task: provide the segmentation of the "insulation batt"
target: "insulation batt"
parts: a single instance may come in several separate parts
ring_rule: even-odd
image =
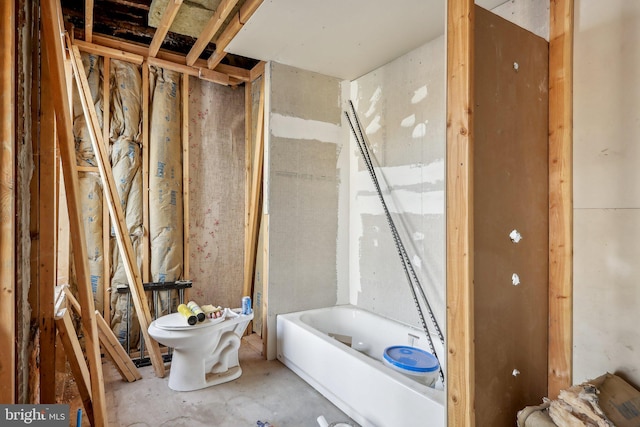
[[[182,149],[181,90],[180,73],[156,67],[150,67],[150,96],[149,169],[149,215],[151,255],[151,275],[154,282],[178,281],[182,275],[183,259],[183,224]],[[168,301],[163,299],[161,313],[166,311]]]

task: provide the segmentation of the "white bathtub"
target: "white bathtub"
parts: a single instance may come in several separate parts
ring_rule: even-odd
[[[434,427],[445,426],[444,394],[440,380],[435,388],[430,388],[386,366],[382,361],[384,348],[393,345],[410,345],[430,351],[424,332],[410,326],[390,320],[350,305],[345,305],[281,315],[277,316],[277,356],[280,361],[302,378],[353,419],[363,426],[392,427],[419,425]],[[442,348],[436,336],[433,341],[442,364]],[[340,341],[348,342],[351,337],[351,347]]]

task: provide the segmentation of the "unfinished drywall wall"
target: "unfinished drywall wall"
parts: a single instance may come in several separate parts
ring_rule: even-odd
[[[640,297],[640,189],[640,147],[637,143],[640,126],[640,4],[633,0],[615,0],[604,2],[577,0],[576,7],[574,61],[574,364],[573,379],[575,383],[596,377],[607,371],[618,373],[638,387],[640,383],[640,334],[638,328]]]
[[[533,33],[546,40],[549,38],[549,0],[510,0],[490,10],[495,14]]]
[[[350,94],[369,139],[384,196],[419,279],[425,290],[441,327],[444,323],[445,282],[444,277],[445,241],[444,159],[445,155],[445,38],[441,37],[352,82]],[[351,157],[350,266],[350,302],[376,313],[421,327],[416,308],[380,202],[353,138],[348,149]]]
[[[245,172],[244,90],[211,83],[191,77],[189,84],[189,208],[190,270],[187,277],[193,282],[191,297],[201,304],[213,304],[225,307],[239,307],[241,302],[243,278]]]
[[[341,80],[271,62],[267,68],[268,92],[268,106],[266,110],[268,124],[266,141],[267,155],[265,160],[267,185],[265,211],[269,214],[268,281],[268,359],[275,359],[275,318],[277,314],[334,305],[337,298],[336,252],[338,227],[338,155],[342,148],[341,107]]]

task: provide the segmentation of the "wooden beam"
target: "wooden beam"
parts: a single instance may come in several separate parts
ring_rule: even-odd
[[[133,382],[142,378],[140,373],[129,357],[104,318],[96,310],[96,316],[100,339],[101,344],[106,353],[112,361],[119,372],[123,379],[129,382]]]
[[[252,177],[250,187],[251,195],[248,213],[247,212],[249,226],[248,233],[248,237],[244,242],[249,246],[245,246],[244,273],[243,296],[252,296],[252,289],[255,267],[260,209],[259,203],[262,186],[262,179],[264,152],[264,109],[265,87],[264,78],[260,83],[260,93],[258,115],[257,119],[254,152],[252,159]]]
[[[15,202],[15,160],[16,156],[15,115],[15,104],[16,82],[15,72],[16,62],[16,41],[15,37],[16,21],[15,1],[2,1],[0,5],[0,19],[3,24],[0,29],[0,56],[2,60],[0,67],[0,141],[1,145],[0,158],[0,305],[0,367],[0,402],[10,404],[15,403],[16,384],[15,379],[16,366],[15,305],[15,249],[16,245]]]
[[[56,116],[56,128],[58,132],[62,166],[66,189],[71,237],[72,239],[75,270],[81,304],[89,311],[81,319],[85,328],[85,348],[91,374],[91,385],[92,403],[95,425],[100,426],[108,425],[108,421],[97,329],[94,313],[94,306],[87,260],[88,259],[82,219],[81,206],[79,202],[80,192],[76,169],[75,144],[72,127],[72,115],[68,99],[70,92],[67,87],[64,59],[65,55],[62,41],[63,27],[60,18],[62,14],[60,3],[55,0],[42,0],[41,5],[42,26],[43,28],[42,37],[47,54],[48,66],[51,73],[52,91]]]
[[[189,134],[189,75],[183,74],[182,77],[182,135],[183,189],[183,279],[190,279],[190,235],[190,226],[189,183],[190,179],[189,174],[190,167],[189,162],[189,145],[190,141]]]
[[[107,323],[111,323],[111,307],[110,303],[111,291],[111,261],[110,228],[110,221],[107,198],[103,194],[102,201],[102,215],[103,223],[102,232],[103,254],[103,310],[102,314],[103,318]],[[103,56],[103,76],[102,99],[103,103],[102,107],[103,113],[103,142],[108,145],[110,132],[110,78],[111,58],[108,56]]]
[[[86,413],[89,420],[93,420],[92,426],[97,425],[94,412],[90,374],[76,333],[68,310],[64,310],[63,315],[55,318],[55,322],[73,375]]]
[[[186,57],[186,61],[187,65],[192,66],[200,56],[211,40],[219,30],[239,0],[223,0],[218,6],[214,13],[199,35],[195,43]]]
[[[231,80],[228,75],[220,73],[214,70],[210,70],[206,68],[200,68],[198,77],[203,80],[209,81],[223,85],[228,86],[231,84]]]
[[[82,66],[82,60],[77,46],[72,46],[71,62],[73,67],[77,85],[96,159],[100,172],[104,193],[108,199],[109,211],[114,227],[116,238],[127,277],[132,298],[144,338],[149,350],[151,360],[157,377],[163,377],[165,373],[164,362],[158,344],[148,333],[148,328],[151,322],[151,317],[147,300],[138,268],[130,237],[128,234],[123,212],[112,171],[102,138],[96,112],[92,100],[88,82]]]
[[[142,79],[142,169],[143,189],[149,189],[149,94],[149,69],[148,64],[145,60],[141,67]],[[149,191],[143,191],[143,222],[142,249],[142,257],[144,261],[142,264],[142,271],[143,283],[150,283],[150,264],[149,217]]]
[[[40,401],[44,403],[54,403],[56,398],[56,387],[55,375],[56,371],[55,348],[56,336],[54,304],[54,286],[56,282],[56,271],[57,212],[57,176],[55,119],[51,87],[50,73],[47,67],[42,67],[41,78],[41,108],[39,140],[40,144],[38,160],[39,164],[39,227],[38,282],[39,294],[40,354],[49,356],[40,358]],[[46,56],[47,51],[42,50],[42,63],[48,63]]]
[[[148,46],[138,43],[128,42],[108,36],[100,34],[94,34],[93,39],[94,44],[101,46],[108,47],[122,51],[139,55],[144,58],[148,56]],[[250,77],[250,70],[245,69],[224,64],[220,64],[213,69],[243,82],[249,81]],[[186,59],[185,55],[160,49],[155,58],[179,65],[186,65]],[[207,68],[207,60],[198,59],[193,65],[196,70],[203,68]]]
[[[94,18],[93,20],[94,4],[94,0],[85,0],[85,15],[84,22],[85,26],[84,29],[85,41],[90,43],[92,40]]]
[[[549,83],[549,347],[548,370],[548,397],[555,398],[561,390],[571,386],[573,366],[572,354],[573,344],[573,181],[572,155],[573,137],[573,54],[574,0],[551,0],[550,6]]]
[[[102,56],[121,60],[140,65],[144,61],[144,57],[140,55],[119,49],[107,47],[75,39],[73,42],[81,51]]]
[[[249,0],[243,4],[239,12],[234,16],[230,22],[220,35],[216,41],[216,49],[207,62],[208,69],[215,69],[216,67],[226,55],[225,49],[231,41],[237,34],[241,30],[243,26],[262,3],[263,0]]]
[[[473,70],[474,56],[473,32],[474,24],[474,0],[449,0],[447,11],[447,128],[446,218],[447,246],[446,252],[447,266],[447,390],[447,417],[449,425],[473,427],[475,423],[474,393],[475,387],[474,349],[473,238],[473,123],[472,119],[474,94]]]
[[[159,25],[149,46],[149,57],[155,57],[157,54],[163,41],[171,26],[183,1],[184,0],[170,0],[165,9]]]
[[[256,80],[258,78],[264,75],[265,69],[265,61],[261,61],[253,67],[250,71],[250,81],[252,82]]]

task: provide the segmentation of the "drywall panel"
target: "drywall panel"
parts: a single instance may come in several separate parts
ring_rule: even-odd
[[[475,403],[477,425],[488,426],[512,425],[517,411],[528,405],[540,403],[547,390],[548,282],[548,42],[483,9],[476,7],[475,38],[475,83],[473,184],[474,188],[474,279]],[[517,244],[509,237],[514,229],[521,234],[522,239]]]
[[[444,324],[444,302],[445,292],[444,269],[445,255],[444,198],[445,114],[445,41],[443,36],[352,82],[350,95],[369,140],[384,196],[419,279],[425,290],[441,328]],[[351,165],[350,180],[351,193],[350,228],[350,303],[379,314],[421,327],[416,308],[379,199],[354,139],[350,139],[349,153]]]
[[[549,39],[549,4],[550,0],[510,0],[490,10],[493,12],[493,13],[527,30],[532,32],[538,36],[547,40]],[[490,9],[482,5],[486,9]]]
[[[228,52],[267,61],[272,61],[323,74],[351,80],[359,77],[442,35],[444,31],[446,0],[396,0],[392,3],[385,0],[352,0],[347,2],[340,0],[280,0],[276,1],[264,1],[258,9],[227,47]],[[492,8],[506,0],[479,0],[483,7]]]
[[[639,109],[640,91],[640,54],[637,47],[640,42],[640,4],[632,0],[616,0],[604,3],[578,0],[576,4],[576,23],[574,57],[574,360],[573,379],[577,382],[608,372],[618,372],[640,388],[638,364],[640,357],[640,340],[635,327],[639,319],[637,307],[640,303],[638,260],[639,251],[640,175],[637,135],[640,131]]]
[[[574,65],[574,203],[575,209],[590,208],[640,208],[640,169],[637,164],[640,157],[640,146],[637,142],[637,136],[640,129],[640,62],[640,2],[629,0],[618,0],[606,3],[581,1],[577,2]]]
[[[638,285],[640,250],[640,209],[576,209],[574,215],[574,254],[576,265],[574,276],[574,384],[594,378],[606,372],[618,374],[640,387],[640,367],[638,363],[640,351],[640,332],[638,328],[640,297],[640,289]]]
[[[245,108],[244,91],[208,82],[191,77],[189,100],[189,173],[190,226],[189,230],[190,248],[190,270],[188,278],[193,282],[191,297],[201,304],[212,304],[227,307],[239,307],[241,302],[243,278],[245,173],[245,127],[244,120]]]
[[[334,305],[337,298],[337,270],[336,263],[339,183],[337,164],[341,143],[340,80],[271,62],[269,73],[270,77],[268,111],[269,119],[266,175],[268,190],[266,201],[269,215],[268,284],[268,334],[267,355],[269,359],[275,358],[275,319],[277,314]]]

